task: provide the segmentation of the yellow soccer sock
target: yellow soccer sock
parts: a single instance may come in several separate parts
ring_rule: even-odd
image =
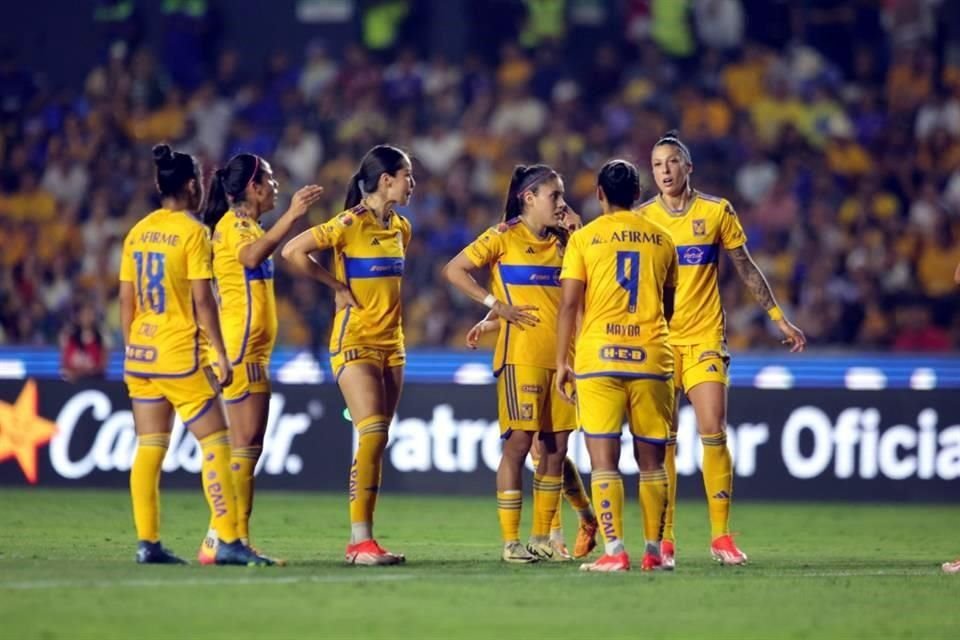
[[[521,516],[522,500],[522,490],[507,490],[505,491],[497,491],[497,498],[498,516],[501,529],[502,538],[504,543],[515,542],[519,542],[519,528]]]
[[[212,514],[213,526],[220,540],[230,544],[239,538],[237,531],[237,507],[230,467],[230,448],[227,430],[221,430],[199,440],[203,459],[201,471],[204,494]]]
[[[552,523],[559,507],[561,492],[561,476],[550,476],[535,474],[533,484],[533,497],[534,513],[532,535],[533,539],[542,542],[548,539]]]
[[[253,446],[236,447],[231,450],[231,470],[237,506],[237,532],[240,538],[249,540],[249,522],[253,504],[254,494],[254,471],[262,451],[262,446],[251,445]]]
[[[549,536],[551,540],[563,541],[562,516],[562,503],[559,502],[550,525],[550,532]]]
[[[373,516],[382,475],[382,455],[388,439],[388,430],[389,422],[385,416],[375,415],[360,421],[356,424],[359,436],[358,447],[350,472],[349,483],[349,507],[351,527],[351,541],[356,544],[372,537]]]
[[[600,529],[605,541],[605,553],[610,555],[624,551],[622,520],[624,497],[624,488],[621,476],[618,471],[593,471],[592,476],[592,487],[593,501],[596,506]]]
[[[661,538],[664,525],[664,520],[667,503],[668,487],[666,470],[662,468],[651,471],[640,471],[639,478],[639,496],[641,509],[643,516],[643,523],[644,537],[647,544],[657,544]]]
[[[580,474],[573,460],[568,457],[564,459],[562,488],[563,494],[568,503],[576,510],[581,521],[595,521],[596,517],[593,511]],[[559,528],[559,515],[557,524]]]
[[[671,542],[675,542],[675,533],[674,528],[677,486],[676,455],[677,442],[676,433],[672,432],[667,442],[664,466],[667,476],[667,504],[664,522],[663,539]]]
[[[170,442],[170,434],[147,434],[138,437],[138,445],[130,476],[130,488],[133,507],[133,514],[138,540],[157,542],[159,538],[159,485],[162,463]]]
[[[729,533],[729,515],[733,489],[732,459],[727,446],[727,441],[725,431],[712,435],[701,435],[701,441],[703,445],[703,475],[704,485],[707,497],[712,539]]]

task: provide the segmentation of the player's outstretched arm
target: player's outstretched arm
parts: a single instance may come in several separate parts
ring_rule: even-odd
[[[307,213],[312,206],[318,202],[324,191],[323,187],[315,185],[308,185],[298,190],[294,195],[288,209],[265,234],[255,241],[242,247],[238,254],[238,260],[245,267],[252,269],[256,268],[272,255],[282,241],[292,229],[295,223]]]
[[[745,245],[727,251],[740,277],[760,305],[778,326],[785,338],[783,342],[791,346],[791,352],[798,352],[803,351],[806,345],[806,339],[802,331],[787,319],[778,305],[769,283],[756,264]]]

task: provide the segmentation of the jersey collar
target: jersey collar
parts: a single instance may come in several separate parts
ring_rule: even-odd
[[[692,192],[692,196],[682,210],[678,211],[674,210],[670,207],[667,204],[659,194],[655,197],[661,207],[669,216],[677,218],[685,216],[690,210],[699,197],[699,192],[695,188]]]

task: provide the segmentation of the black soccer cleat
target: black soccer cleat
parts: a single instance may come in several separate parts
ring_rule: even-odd
[[[187,562],[162,546],[160,542],[150,542],[142,540],[138,542],[138,547],[136,555],[136,562],[139,564],[160,564],[183,565],[189,564]]]

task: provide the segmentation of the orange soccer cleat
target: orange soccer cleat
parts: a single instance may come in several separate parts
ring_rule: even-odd
[[[580,568],[581,571],[601,572],[621,572],[630,570],[630,558],[625,550],[615,554],[605,554],[592,563],[583,563]]]
[[[598,530],[598,522],[594,519],[592,520],[581,520],[577,533],[573,554],[573,558],[583,558],[590,554],[597,545],[596,535]]]
[[[367,566],[380,566],[401,564],[405,562],[405,556],[401,554],[395,554],[388,551],[383,548],[373,539],[369,539],[355,544],[349,544],[346,549],[345,559],[348,564]]]
[[[663,540],[661,543],[661,558],[662,564],[661,568],[664,570],[671,571],[675,569],[676,562],[675,557],[676,550],[674,541]]]
[[[735,543],[731,535],[727,534],[714,539],[711,545],[711,555],[714,560],[728,566],[743,565],[747,563],[748,559],[747,555],[740,550]]]

